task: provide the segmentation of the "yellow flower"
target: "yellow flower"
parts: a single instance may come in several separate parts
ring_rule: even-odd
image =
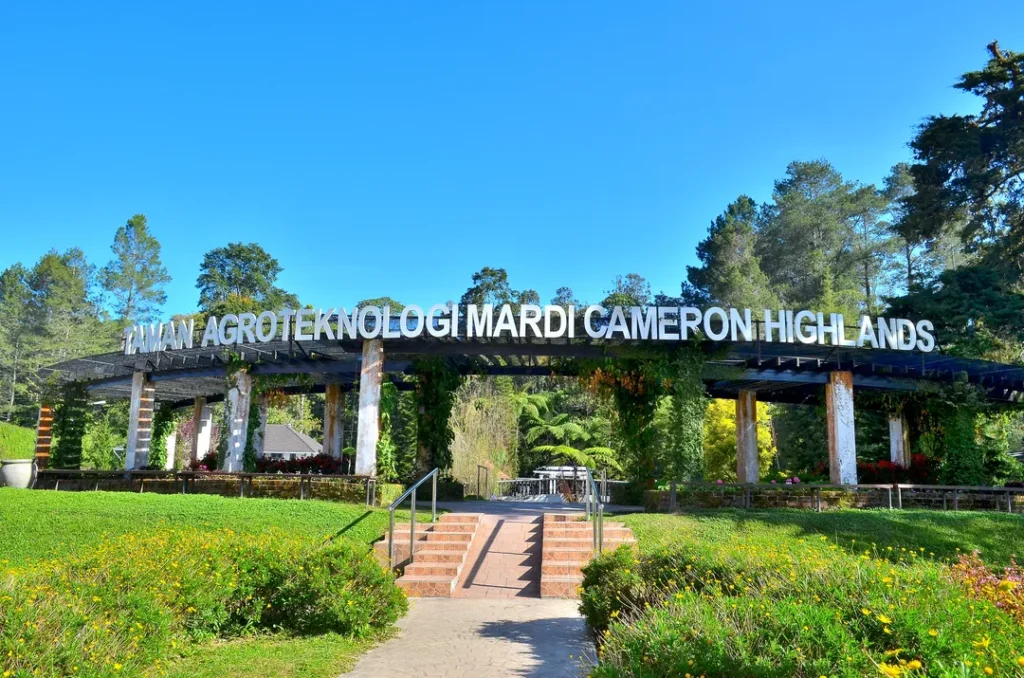
[[[986,666],[983,670],[986,675],[992,675],[994,674],[994,670],[990,667]]]
[[[1022,656],[1017,658],[1017,662],[1019,666],[1024,667],[1024,656]]]
[[[922,668],[922,663],[918,660],[914,659],[907,663],[907,668],[911,670],[916,670]]]
[[[928,634],[932,637],[937,637],[937,636],[939,632],[935,629],[929,629]]]
[[[869,609],[865,608],[861,608],[861,612],[866,616],[870,616],[871,615],[871,611]]]
[[[901,668],[897,665],[892,665],[885,663],[878,665],[884,676],[896,677],[900,676],[903,672]]]
[[[878,615],[877,618],[880,622],[884,624],[888,624],[893,623],[891,619],[885,615]]]
[[[1001,591],[1010,591],[1014,589],[1017,585],[1017,583],[1008,580],[1004,580],[999,583],[997,588]]]

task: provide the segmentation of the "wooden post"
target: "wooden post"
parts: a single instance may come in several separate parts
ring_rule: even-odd
[[[259,418],[259,425],[254,432],[254,437],[253,446],[256,458],[259,459],[263,457],[265,446],[267,421],[269,413],[269,402],[265,396],[260,396],[258,404]]]
[[[339,384],[327,384],[326,389],[324,411],[323,434],[323,453],[338,459],[342,458],[343,441],[344,395]]]
[[[889,416],[890,455],[892,463],[896,464],[904,468],[909,468],[911,464],[909,437],[909,433],[905,418],[902,414],[895,414]]]
[[[38,470],[47,468],[50,459],[52,438],[53,410],[51,405],[44,403],[40,405],[37,424],[37,433],[35,449],[35,459]]]
[[[826,397],[830,479],[831,484],[857,484],[856,452],[853,392],[853,374],[848,371],[835,371],[830,373],[826,389]]]
[[[362,361],[360,377],[359,400],[355,474],[362,476],[376,476],[376,448],[379,437],[379,415],[384,357],[382,339],[370,339],[363,342]]]
[[[133,375],[129,419],[129,427],[126,447],[125,468],[130,470],[147,466],[150,452],[155,389],[145,373],[137,370]]]
[[[740,390],[736,402],[737,471],[738,483],[756,483],[760,480],[759,473],[758,440],[757,431],[757,413],[756,392],[747,390]]]
[[[223,470],[230,472],[239,472],[243,470],[244,455],[248,434],[248,423],[252,382],[251,376],[246,371],[239,371],[232,378],[232,384],[228,392],[225,404],[229,413],[227,418],[229,430],[220,434],[228,436],[227,452]]]
[[[189,466],[201,459],[209,453],[210,448],[213,420],[212,409],[206,402],[206,397],[196,397],[194,401],[193,420],[193,438],[188,462]]]

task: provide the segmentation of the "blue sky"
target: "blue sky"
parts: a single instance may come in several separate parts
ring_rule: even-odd
[[[930,114],[973,110],[974,102],[950,88],[961,72],[983,66],[989,40],[1024,51],[1024,2],[889,2],[854,3],[513,2],[303,3],[3,3],[0,11],[0,269],[20,260],[30,265],[49,248],[81,247],[95,264],[107,261],[114,230],[135,212],[147,213],[173,278],[164,315],[195,309],[195,281],[203,252],[232,241],[259,242],[285,266],[279,284],[314,306],[335,306],[382,294],[421,305],[457,298],[484,265],[507,268],[514,288],[535,287],[545,302],[561,284],[596,302],[618,274],[641,272],[657,291],[676,293],[709,222],[741,192],[765,201],[790,160],[828,158],[849,178],[878,183],[894,163],[908,159],[912,129]]]

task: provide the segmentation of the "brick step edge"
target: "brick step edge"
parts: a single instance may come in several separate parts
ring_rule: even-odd
[[[583,581],[583,576],[561,575],[541,575],[541,598],[579,599],[579,595],[577,589]]]

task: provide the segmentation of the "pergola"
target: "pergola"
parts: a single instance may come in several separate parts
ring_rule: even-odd
[[[196,433],[189,457],[198,459],[209,451],[212,416],[209,404],[226,400],[230,425],[225,471],[240,471],[245,447],[253,377],[261,375],[296,375],[294,383],[282,378],[282,391],[325,393],[324,452],[340,458],[342,443],[343,392],[355,389],[359,392],[356,474],[375,475],[381,383],[388,378],[400,389],[413,389],[416,358],[442,355],[463,374],[554,376],[572,374],[573,359],[613,358],[634,353],[639,342],[592,339],[470,339],[463,337],[424,337],[395,339],[280,341],[238,346],[231,351],[247,366],[245,370],[231,370],[224,347],[188,348],[136,355],[116,352],[71,360],[46,369],[64,382],[81,382],[96,400],[131,399],[126,465],[130,469],[147,465],[154,407],[192,407]],[[854,391],[917,391],[929,383],[948,383],[963,377],[980,388],[991,402],[1015,403],[1024,395],[1024,367],[930,353],[755,340],[702,342],[708,357],[704,374],[705,389],[712,397],[736,399],[739,482],[758,482],[756,403],[826,404],[831,481],[837,484],[857,483],[854,425]],[[889,416],[891,459],[904,466],[910,462],[905,423],[900,415]],[[40,412],[36,455],[42,467],[49,459],[51,407],[44,404]],[[680,345],[670,341],[644,341],[644,345]]]

